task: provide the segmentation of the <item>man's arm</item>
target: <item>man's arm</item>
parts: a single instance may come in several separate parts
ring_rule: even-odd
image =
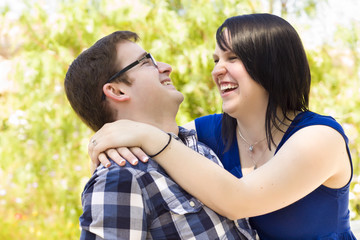
[[[86,185],[82,197],[83,213],[80,219],[80,225],[82,230],[80,239],[145,239],[147,232],[146,216],[142,193],[137,181],[133,174],[125,168],[121,168],[114,163],[109,169],[100,166]]]

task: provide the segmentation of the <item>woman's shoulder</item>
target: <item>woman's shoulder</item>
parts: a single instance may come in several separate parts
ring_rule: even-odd
[[[323,115],[314,112],[308,111],[304,112],[302,112],[297,115],[294,119],[291,125],[290,129],[295,130],[295,131],[304,127],[315,125],[321,125],[328,126],[334,129],[344,135],[344,131],[340,123],[336,121],[336,119],[331,116]]]
[[[289,127],[285,133],[282,139],[277,148],[277,152],[285,142],[296,133],[301,130],[310,129],[307,127],[311,127],[311,131],[304,131],[307,132],[311,132],[312,136],[318,134],[322,134],[324,130],[331,135],[335,131],[341,134],[346,143],[348,143],[348,139],[342,127],[333,117],[319,114],[314,112],[309,111],[305,111],[300,113],[294,118]],[[330,127],[327,130],[322,127],[323,126]],[[315,129],[319,129],[319,131],[314,131]]]
[[[309,124],[318,123],[329,123],[338,124],[337,122],[332,116],[322,115],[321,114],[310,111],[307,111],[297,114],[293,121],[294,122],[308,122]]]
[[[223,114],[212,114],[195,119],[195,126],[197,134],[199,140],[209,146],[213,149],[218,145],[219,141],[220,138],[221,140],[221,130],[222,118]]]

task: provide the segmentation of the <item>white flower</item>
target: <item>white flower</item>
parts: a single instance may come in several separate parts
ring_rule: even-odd
[[[356,217],[356,213],[355,212],[350,210],[350,219],[352,219]]]
[[[5,196],[7,192],[5,189],[0,189],[0,196]]]
[[[360,191],[360,184],[357,183],[357,185],[356,183],[353,189],[353,192],[359,193]]]
[[[349,195],[349,200],[352,200],[356,198],[355,194],[352,192],[350,192]]]
[[[25,125],[28,123],[26,119],[24,118],[25,116],[25,112],[20,110],[16,110],[9,118],[8,120],[9,124],[16,126]]]
[[[62,91],[62,89],[61,85],[55,85],[54,91],[58,93]]]
[[[82,166],[80,165],[76,165],[74,168],[75,171],[81,171],[82,170]]]

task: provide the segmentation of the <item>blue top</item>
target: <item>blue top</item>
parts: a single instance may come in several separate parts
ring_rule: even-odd
[[[297,239],[356,239],[350,229],[349,211],[348,207],[349,199],[349,192],[350,180],[344,187],[337,189],[332,189],[322,185],[303,198],[288,206],[274,212],[256,217],[250,218],[250,222],[253,228],[257,230],[259,235],[262,240],[273,239],[279,240],[284,239],[288,240]],[[224,153],[225,148],[221,136],[221,124],[222,114],[216,114],[199,118],[195,120],[195,124],[199,141],[203,142],[213,149],[220,159],[226,169],[238,178],[242,177],[238,146],[236,138],[234,140],[229,150]],[[311,112],[302,112],[295,117],[276,150],[276,153],[288,139],[297,131],[307,126],[316,125],[323,125],[331,127],[338,131],[344,138],[351,165],[351,159],[350,152],[348,145],[348,140],[340,124],[335,121],[332,117],[324,116]],[[351,166],[351,177],[354,171]]]

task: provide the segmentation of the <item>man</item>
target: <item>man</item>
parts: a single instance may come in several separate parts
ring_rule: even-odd
[[[80,219],[81,231],[81,239],[206,239],[253,239],[253,232],[245,220],[232,221],[215,213],[177,185],[156,162],[151,160],[146,164],[141,162],[135,166],[128,164],[123,168],[114,163],[108,168],[99,166],[85,187],[82,196],[83,213]],[[177,126],[175,119],[179,106],[183,100],[183,95],[175,89],[169,76],[172,70],[170,65],[156,61],[136,43],[138,37],[135,33],[126,31],[117,31],[101,39],[88,49],[78,56],[70,66],[65,79],[65,88],[68,99],[75,111],[85,123],[95,131],[102,127],[105,123],[123,119],[128,119],[151,124],[171,134],[169,140],[173,138],[184,143],[220,165],[220,162],[212,150],[197,141],[195,137],[195,132]]]

